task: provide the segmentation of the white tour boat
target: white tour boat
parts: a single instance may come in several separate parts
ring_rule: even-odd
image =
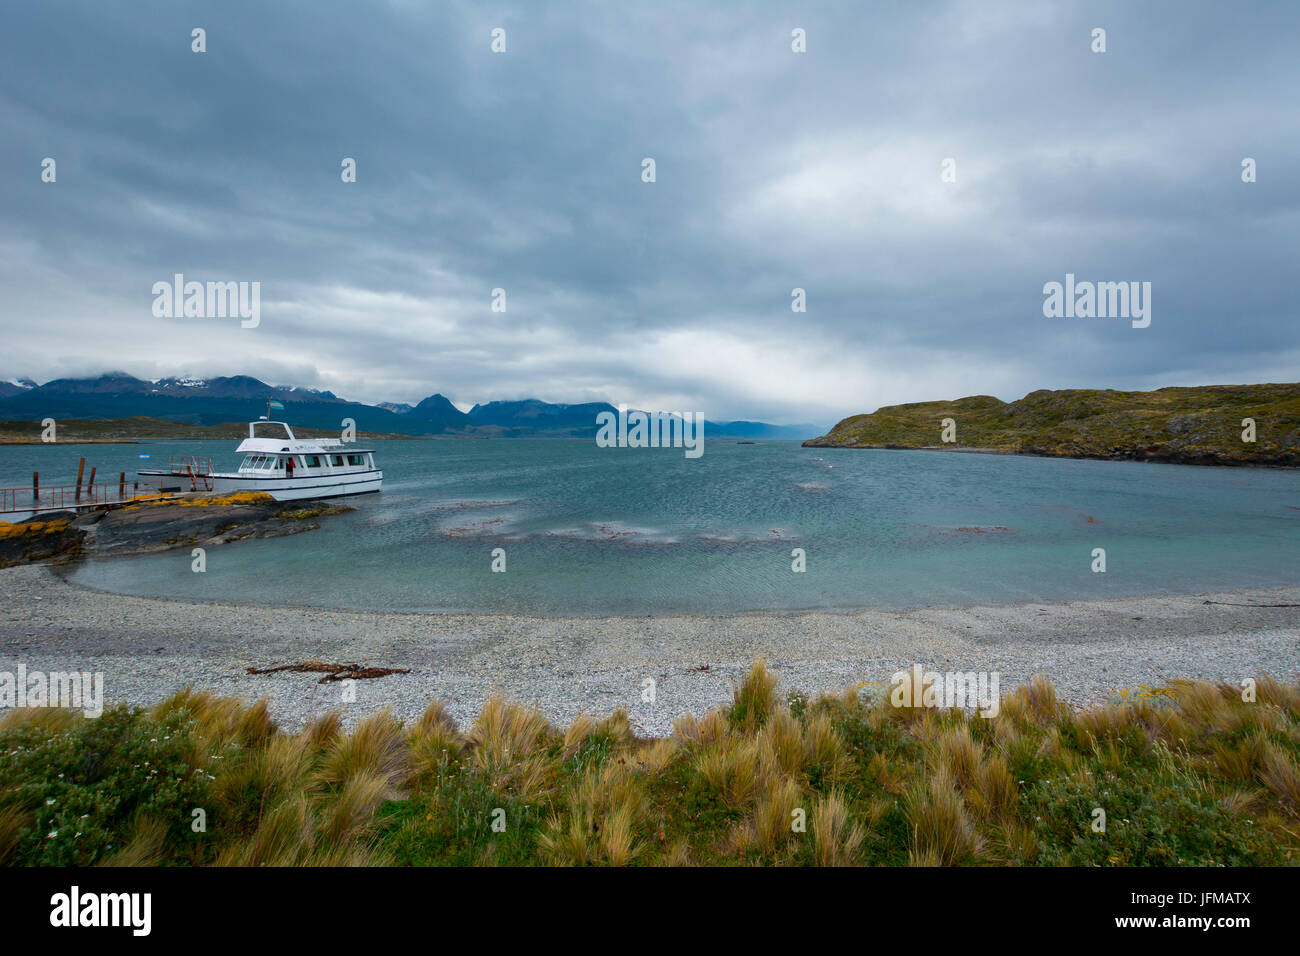
[[[246,456],[236,473],[212,472],[206,462],[192,458],[172,459],[168,471],[139,471],[141,481],[162,491],[263,492],[280,501],[325,498],[380,491],[383,473],[375,467],[373,449],[357,448],[338,439],[296,439],[288,423],[263,419],[249,423],[249,435],[236,450]]]

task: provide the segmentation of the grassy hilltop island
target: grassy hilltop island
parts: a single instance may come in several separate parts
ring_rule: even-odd
[[[1151,392],[1103,390],[1037,390],[1010,404],[989,395],[883,407],[871,414],[855,415],[841,421],[826,435],[804,442],[804,447],[930,449],[1085,458],[1144,460],[1199,464],[1300,465],[1300,383],[1162,388]],[[956,423],[955,442],[941,442],[942,422],[948,417]],[[1255,442],[1243,441],[1243,418],[1255,420]]]

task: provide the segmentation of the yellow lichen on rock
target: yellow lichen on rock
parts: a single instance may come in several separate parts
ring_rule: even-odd
[[[265,504],[274,502],[273,497],[266,492],[240,492],[227,495],[222,495],[180,500],[178,503],[186,507],[200,506],[221,507],[227,507],[248,504]]]
[[[12,523],[0,522],[0,538],[12,538],[27,535],[39,535],[59,533],[67,529],[70,521],[64,520],[54,520],[50,521],[43,521]]]

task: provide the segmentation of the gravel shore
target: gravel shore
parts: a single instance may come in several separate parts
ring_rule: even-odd
[[[1074,705],[1102,704],[1120,692],[1179,678],[1238,681],[1265,673],[1291,683],[1300,680],[1300,606],[1300,594],[1300,587],[1052,604],[862,612],[560,619],[502,615],[372,613],[183,602],[109,594],[69,584],[46,565],[0,570],[0,669],[103,671],[105,704],[150,704],[187,685],[252,700],[265,696],[281,725],[294,729],[313,714],[339,707],[348,721],[387,706],[402,719],[416,719],[431,699],[440,698],[464,727],[494,691],[535,705],[561,726],[583,711],[601,716],[623,705],[642,735],[670,734],[673,718],[724,704],[754,658],[765,657],[786,691],[836,691],[869,682],[883,689],[893,673],[918,662],[939,671],[997,671],[1003,694],[1039,672],[1054,680],[1061,697]],[[355,682],[355,702],[343,703],[343,684],[318,684],[316,673],[247,674],[245,669],[310,661],[411,669],[409,673]],[[656,680],[654,705],[641,701],[646,677]]]

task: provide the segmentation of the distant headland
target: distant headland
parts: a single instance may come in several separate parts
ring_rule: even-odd
[[[1037,390],[1010,404],[988,395],[883,407],[872,413],[843,418],[828,434],[806,441],[803,446],[825,448],[924,449],[1080,458],[1156,461],[1193,464],[1300,466],[1300,383],[1160,388],[1152,391],[1080,390]]]

